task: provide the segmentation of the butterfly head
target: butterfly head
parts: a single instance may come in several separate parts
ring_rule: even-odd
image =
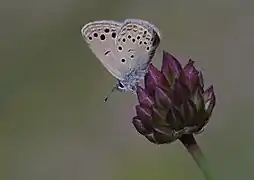
[[[143,67],[145,68],[140,68],[132,70],[129,74],[125,75],[125,78],[122,80],[120,80],[118,79],[116,84],[112,89],[110,93],[106,97],[104,100],[104,102],[106,102],[111,94],[116,90],[120,92],[133,92],[135,94],[137,89],[137,85],[138,85],[140,80],[143,79],[144,76],[147,72],[147,68],[148,66]]]
[[[133,84],[128,82],[122,81],[118,81],[115,87],[117,88],[115,89],[121,92],[125,92],[129,91],[133,92],[137,90],[136,89],[137,84]]]
[[[130,73],[129,73],[125,75],[123,80],[120,80],[118,79],[115,87],[117,91],[124,92],[129,91],[135,93],[137,89],[137,85],[141,82],[139,81],[145,78],[144,77],[148,70],[148,67],[150,63],[148,63],[144,65],[137,68],[131,70]]]
[[[125,92],[129,90],[128,89],[124,83],[120,81],[118,81],[115,87],[116,89],[117,90],[121,92]]]
[[[117,91],[121,92],[125,92],[130,91],[135,93],[136,92],[136,88],[137,84],[131,84],[126,81],[122,81],[118,80],[116,84],[112,89],[109,94],[108,94],[104,100],[105,103],[109,98],[112,93],[117,90]]]

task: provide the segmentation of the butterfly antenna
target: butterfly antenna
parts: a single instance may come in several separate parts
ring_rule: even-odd
[[[113,92],[117,89],[115,85],[106,97],[105,96],[104,102],[108,102],[107,101]]]

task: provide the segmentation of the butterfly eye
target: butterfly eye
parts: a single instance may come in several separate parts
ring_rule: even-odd
[[[93,34],[94,37],[98,37],[98,34],[96,33]]]
[[[92,38],[93,37],[89,36],[89,40],[92,40]]]
[[[124,88],[124,85],[121,83],[119,83],[119,87],[122,88]]]
[[[126,91],[128,89],[126,87],[122,82],[118,81],[118,83],[116,85],[117,90],[120,90],[120,92]]]

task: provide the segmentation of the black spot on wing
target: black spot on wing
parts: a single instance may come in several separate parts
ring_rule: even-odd
[[[109,50],[105,52],[104,55],[106,56],[112,51]]]

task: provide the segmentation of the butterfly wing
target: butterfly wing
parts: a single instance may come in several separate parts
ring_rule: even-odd
[[[87,24],[81,29],[81,33],[86,42],[92,51],[110,73],[118,79],[121,80],[123,79],[122,70],[121,65],[122,67],[122,64],[119,59],[119,55],[116,55],[116,46],[115,41],[117,34],[120,29],[122,25],[122,23],[115,21],[109,21],[103,20],[105,21],[94,21]]]
[[[158,29],[152,24],[147,21],[136,19],[128,19],[124,21],[124,23],[119,31],[116,41],[117,41],[118,46],[124,46],[125,52],[126,50],[125,54],[127,54],[127,61],[129,68],[130,69],[134,69],[142,68],[142,65],[145,69],[151,61],[160,42],[160,33]]]

